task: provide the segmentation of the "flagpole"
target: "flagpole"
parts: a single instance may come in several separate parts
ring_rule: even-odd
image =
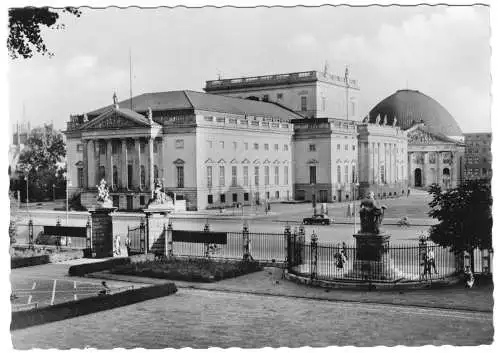
[[[130,109],[133,110],[132,97],[132,67],[131,54],[131,50],[129,47],[129,81],[130,99]]]
[[[349,107],[349,84],[348,77],[349,73],[348,72],[348,68],[346,64],[345,75],[346,93],[346,119],[349,120],[349,111],[348,113]]]

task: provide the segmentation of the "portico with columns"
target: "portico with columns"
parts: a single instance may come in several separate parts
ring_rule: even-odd
[[[157,167],[161,165],[163,140],[162,126],[147,118],[142,115],[128,109],[122,109],[116,104],[93,120],[82,125],[79,129],[83,146],[83,189],[81,197],[83,206],[95,204],[97,186],[102,178],[108,183],[111,198],[115,207],[131,209],[146,205],[151,197],[154,189],[155,179],[161,179],[165,177],[162,169]]]
[[[408,166],[409,186],[418,188],[420,187],[424,188],[436,183],[445,189],[452,188],[458,186],[463,179],[464,175],[464,162],[465,144],[452,138],[440,134],[432,133],[426,128],[424,124],[418,124],[407,130],[408,138]]]

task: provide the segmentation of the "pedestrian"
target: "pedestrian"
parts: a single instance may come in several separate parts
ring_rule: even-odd
[[[342,252],[346,260],[348,259],[347,252],[347,246],[345,242],[342,242]]]
[[[117,235],[115,239],[115,250],[114,252],[116,255],[120,255],[121,253],[120,244],[121,246],[120,241],[120,235]]]
[[[472,288],[473,284],[474,286],[474,280],[475,282],[474,276],[470,268],[470,266],[467,266],[464,273],[465,281],[465,287],[468,288]]]
[[[438,274],[437,269],[436,271],[435,257],[434,253],[432,249],[430,249],[427,253],[427,260],[429,268],[428,269],[430,275],[431,270],[431,266],[434,271],[435,274]]]
[[[100,291],[99,291],[98,295],[101,296],[110,294],[110,289],[107,285],[105,281],[102,281],[101,283],[103,287],[104,288]]]
[[[408,187],[407,193],[407,197],[409,197],[410,193],[410,189]]]
[[[350,218],[351,216],[351,205],[352,204],[348,203],[347,208],[347,217]]]
[[[341,252],[337,252],[334,256],[337,268],[342,269],[344,268],[345,258],[342,254],[342,250]]]

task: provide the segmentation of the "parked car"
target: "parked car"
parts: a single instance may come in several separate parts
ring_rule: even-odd
[[[313,215],[312,217],[308,217],[303,219],[303,224],[317,224],[328,225],[334,222],[332,221],[335,221],[326,215],[320,214],[318,215]]]

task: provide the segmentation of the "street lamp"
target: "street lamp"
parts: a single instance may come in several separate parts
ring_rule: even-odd
[[[26,207],[29,212],[29,195],[28,191],[29,177],[29,173],[31,169],[31,166],[26,166],[25,171],[26,189]]]
[[[54,184],[52,184],[53,192],[53,200],[55,203],[55,189],[56,185]]]
[[[69,175],[68,172],[66,172],[63,174],[66,182],[66,224],[68,227],[69,223],[69,188],[71,185],[71,183],[69,179]]]
[[[353,200],[353,205],[354,223],[354,234],[358,233],[357,232],[357,221],[356,208],[356,200],[357,202],[355,195],[356,197],[356,191],[359,187],[359,183],[357,181],[354,185]]]

